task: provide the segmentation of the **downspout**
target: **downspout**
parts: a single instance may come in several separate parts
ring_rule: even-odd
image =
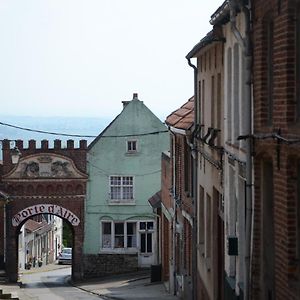
[[[250,9],[238,1],[238,3],[234,0],[229,0],[230,10],[230,17],[231,29],[238,42],[242,48],[246,65],[245,82],[247,87],[245,93],[245,100],[248,112],[246,122],[246,132],[245,136],[249,137],[245,140],[246,154],[246,218],[245,241],[245,255],[244,260],[245,264],[244,271],[244,299],[246,300],[250,299],[250,267],[252,234],[252,190],[253,184],[252,171],[252,153],[251,140],[250,136],[252,135],[252,104],[251,97],[252,93],[251,84],[251,73],[252,61],[250,33]],[[244,39],[236,26],[236,4],[241,9],[245,16],[245,37]],[[251,1],[249,0],[249,5],[251,8]]]
[[[192,136],[191,151],[193,159],[193,169],[192,188],[193,196],[192,194],[193,204],[193,217],[192,240],[192,288],[192,300],[198,300],[197,293],[197,264],[198,266],[197,259],[197,206],[198,208],[197,199],[197,183],[198,177],[197,175],[198,161],[197,142],[193,134]],[[197,82],[198,70],[196,66],[192,64],[190,59],[188,56],[187,58],[189,66],[193,68],[194,72],[194,133],[198,126],[198,111],[197,107],[198,107],[197,103],[198,98],[197,95]]]

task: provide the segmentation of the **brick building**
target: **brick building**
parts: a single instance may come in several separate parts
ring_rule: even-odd
[[[300,299],[300,167],[300,122],[300,1],[290,0],[279,1],[261,0],[252,0],[253,10],[253,83],[254,131],[255,151],[254,162],[254,189],[255,193],[254,202],[253,245],[252,262],[252,298],[267,299]]]
[[[11,156],[12,147],[10,141],[4,140],[2,143],[3,157],[1,190],[5,192],[5,210],[1,210],[2,216],[5,221],[6,234],[3,237],[5,242],[1,242],[0,245],[5,249],[0,249],[0,253],[7,253],[4,260],[6,272],[10,281],[16,281],[18,277],[18,272],[17,255],[18,249],[17,238],[23,224],[31,217],[41,214],[49,214],[56,215],[64,219],[72,226],[73,236],[73,261],[72,276],[74,280],[82,277],[82,249],[84,229],[84,205],[86,190],[87,175],[86,172],[86,161],[87,145],[86,141],[82,140],[78,148],[74,146],[74,140],[67,140],[67,148],[62,148],[60,140],[54,140],[54,148],[50,148],[47,140],[41,141],[41,147],[37,147],[35,140],[29,140],[28,147],[24,147],[23,141],[18,140],[15,145],[21,153],[19,162],[15,165],[12,163]]]
[[[172,237],[173,241],[173,263],[170,267],[174,272],[174,289],[175,293],[183,297],[183,299],[191,299],[193,287],[192,276],[193,269],[192,266],[192,241],[194,217],[193,186],[193,161],[191,145],[192,132],[194,121],[194,97],[192,97],[181,107],[172,113],[167,117],[166,122],[171,134],[171,151],[170,159],[172,184],[171,189],[172,193],[173,225]],[[168,197],[163,203],[169,201]]]

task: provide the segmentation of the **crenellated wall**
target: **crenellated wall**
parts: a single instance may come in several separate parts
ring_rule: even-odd
[[[33,214],[48,213],[43,211],[48,207],[58,208],[53,213],[70,223],[73,229],[73,261],[72,276],[74,280],[82,278],[82,255],[84,231],[84,206],[86,190],[86,184],[88,177],[86,170],[87,142],[84,140],[79,141],[79,147],[75,148],[73,140],[67,140],[67,147],[62,147],[61,140],[55,140],[53,147],[49,147],[49,140],[42,140],[40,147],[37,147],[37,142],[33,140],[28,141],[28,147],[24,147],[23,140],[16,140],[13,146],[10,140],[4,140],[2,144],[3,158],[3,171],[1,175],[2,182],[1,190],[8,194],[9,200],[5,207],[6,221],[6,249],[0,249],[0,258],[3,250],[7,252],[5,265],[6,271],[10,281],[16,281],[18,277],[17,256],[18,249],[17,238],[20,229],[24,222]],[[14,147],[18,148],[21,154],[18,164],[13,164],[11,160],[11,151]],[[21,224],[14,222],[16,216],[21,215],[25,218]],[[66,216],[71,215],[78,221],[73,224]],[[41,208],[43,212],[34,209],[35,206]],[[69,212],[65,214],[59,213],[60,211]]]

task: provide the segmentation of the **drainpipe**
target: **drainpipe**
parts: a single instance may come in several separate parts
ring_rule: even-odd
[[[197,300],[197,242],[197,188],[198,174],[197,170],[198,166],[198,162],[197,141],[192,134],[192,140],[190,145],[192,153],[193,161],[193,185],[192,189],[193,193],[192,197],[193,201],[193,217],[192,240],[192,287],[193,285],[192,292],[192,299]],[[187,57],[188,62],[189,66],[193,68],[194,72],[194,132],[198,127],[198,118],[197,99],[198,101],[197,92],[197,82],[198,70],[196,66],[192,64],[190,58]]]
[[[249,0],[249,7],[246,7],[241,1],[229,0],[230,10],[230,17],[231,29],[238,42],[242,48],[246,66],[245,82],[247,87],[245,93],[245,100],[248,112],[245,122],[247,126],[245,136],[249,137],[245,140],[246,154],[246,218],[245,241],[245,255],[244,259],[245,263],[244,272],[244,299],[246,300],[250,299],[250,266],[252,234],[252,189],[253,185],[252,170],[252,157],[251,140],[250,136],[252,135],[252,121],[251,80],[251,74],[252,60],[250,40],[250,13],[251,1]],[[244,14],[245,18],[245,37],[244,39],[236,26],[236,7],[238,6]]]

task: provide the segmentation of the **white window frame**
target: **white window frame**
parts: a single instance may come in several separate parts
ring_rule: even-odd
[[[138,230],[140,238],[139,242],[139,246],[140,252],[142,255],[149,255],[154,253],[154,239],[155,227],[156,225],[154,220],[142,220],[138,222]],[[151,234],[151,252],[148,252],[147,248],[147,235],[150,234]],[[145,234],[146,235],[145,239],[145,252],[142,252],[141,239],[141,234]],[[141,229],[141,223],[145,223],[145,229]],[[153,227],[152,228],[148,228],[148,223],[152,223],[153,225]]]
[[[121,175],[111,175],[109,178],[109,203],[112,204],[135,204],[135,180],[134,176],[128,175],[125,176]],[[120,190],[120,198],[112,198],[112,189],[113,187],[118,188],[119,186]],[[126,188],[132,188],[132,198],[124,198],[125,193],[124,190]],[[113,178],[117,178],[118,176],[120,179],[120,184],[112,184],[112,182]],[[131,178],[131,180],[132,184],[124,184],[124,179],[126,178]]]
[[[100,248],[102,252],[109,251],[119,252],[122,251],[132,251],[136,252],[138,247],[138,230],[139,222],[134,220],[124,221],[123,221],[102,220],[101,223],[101,230],[100,228],[101,236],[101,244]],[[115,242],[116,235],[115,234],[115,224],[119,224],[117,223],[122,223],[123,225],[123,236],[124,238],[123,247],[116,247]],[[103,235],[104,223],[110,223],[111,230],[110,237],[110,247],[104,247],[103,242]],[[127,224],[129,224],[130,223],[134,223],[135,225],[135,229],[133,234],[128,235],[127,232]],[[135,237],[135,246],[133,247],[128,247],[128,237],[131,236]]]
[[[133,154],[131,153],[137,153],[138,151],[138,143],[137,139],[131,139],[126,141],[126,145],[127,153]]]

